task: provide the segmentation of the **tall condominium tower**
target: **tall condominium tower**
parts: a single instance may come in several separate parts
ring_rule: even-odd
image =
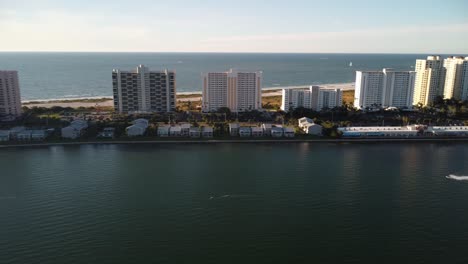
[[[134,71],[123,71],[116,69],[113,70],[112,75],[113,84],[114,108],[120,113],[151,112],[169,112],[175,110],[176,102],[176,93],[175,72],[166,70],[164,71],[151,71],[143,65],[139,65]]]
[[[311,109],[317,111],[319,111],[325,108],[333,108],[342,105],[342,91],[339,89],[328,89],[317,86],[310,86],[309,89],[282,89],[282,102],[281,109],[287,112],[295,108],[302,107]]]
[[[420,59],[416,60],[416,64],[415,68],[416,74],[415,85],[413,99],[413,105],[421,104],[424,106],[432,103],[435,98],[439,96],[443,95],[444,86],[445,82],[444,79],[443,64],[441,60],[440,56],[428,56],[426,60]]]
[[[17,71],[0,71],[0,116],[10,115],[14,116],[18,116],[22,114],[19,83]]]
[[[460,99],[467,100],[468,98],[468,57],[449,57],[444,60],[443,69],[445,77],[444,92],[443,94],[445,99],[450,99],[452,98],[460,100]]]
[[[245,111],[261,109],[261,98],[262,72],[242,72],[231,69],[229,72],[214,72],[203,74],[202,106],[202,110],[205,112],[215,111],[222,107],[228,107],[233,112]]]
[[[415,80],[415,72],[411,71],[394,71],[396,70],[386,68],[381,71],[356,71],[355,95],[354,106],[360,109],[370,107],[389,107],[408,108],[412,107],[412,98]]]

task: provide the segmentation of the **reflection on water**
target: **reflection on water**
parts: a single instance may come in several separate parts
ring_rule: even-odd
[[[468,218],[465,202],[468,198],[467,182],[446,179],[446,175],[456,172],[460,175],[468,175],[468,144],[293,144],[135,145],[98,145],[0,150],[0,250],[0,263],[91,263],[175,262],[242,263],[255,259],[254,263],[301,263],[313,261],[323,263],[347,261],[353,263],[370,262],[385,255],[389,263],[401,260],[418,263],[441,263],[441,259],[464,263],[466,259],[462,246],[468,244],[466,222]]]

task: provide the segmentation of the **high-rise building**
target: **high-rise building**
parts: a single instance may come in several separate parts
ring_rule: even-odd
[[[19,84],[18,75],[17,71],[0,71],[0,116],[5,116],[10,115],[15,117],[21,115],[22,111],[21,106],[21,101]]]
[[[214,72],[203,74],[202,106],[202,110],[205,112],[215,111],[222,107],[228,107],[233,112],[256,110],[261,109],[262,105],[261,104],[262,96],[261,92],[262,80],[262,72],[242,72],[231,69],[229,72]]]
[[[421,104],[425,106],[433,102],[436,97],[443,95],[445,81],[444,76],[443,68],[443,64],[440,56],[428,56],[426,60],[420,59],[416,60],[416,64],[415,68],[416,74],[415,85],[413,97],[413,105]]]
[[[444,91],[444,98],[449,99],[453,98],[459,100],[464,96],[463,99],[466,100],[468,95],[468,57],[449,57],[444,60],[443,67],[444,74],[445,78]]]
[[[114,106],[115,110],[121,113],[150,112],[170,112],[175,110],[176,102],[176,91],[175,72],[166,70],[162,71],[151,71],[143,65],[139,65],[134,71],[123,71],[116,69],[113,70],[112,75],[113,84]]]
[[[342,105],[342,91],[339,89],[330,89],[324,88],[317,86],[310,86],[309,89],[282,89],[282,102],[281,109],[287,112],[295,108],[303,107],[317,111],[319,111],[325,108],[333,108]]]
[[[414,85],[415,81],[415,72],[411,71],[397,71],[386,68],[381,71],[356,71],[355,95],[354,106],[360,109],[364,108],[383,107],[389,107],[408,108],[412,107]]]

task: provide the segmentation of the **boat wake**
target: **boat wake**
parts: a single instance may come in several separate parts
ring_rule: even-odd
[[[451,174],[445,177],[448,179],[450,179],[460,181],[468,181],[468,176],[459,176]]]

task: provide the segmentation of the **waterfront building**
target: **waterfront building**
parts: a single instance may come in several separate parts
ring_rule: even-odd
[[[171,137],[180,137],[182,134],[182,130],[181,126],[177,125],[175,126],[171,126],[169,130],[169,133]]]
[[[213,136],[213,127],[205,126],[204,125],[201,129],[201,136],[204,138],[212,138]]]
[[[289,138],[293,138],[295,136],[295,132],[293,128],[289,127],[284,127],[286,128],[283,128],[284,137]]]
[[[79,119],[78,119],[71,122],[70,125],[61,129],[61,135],[63,138],[74,139],[78,138],[79,137],[83,134],[85,130],[88,126],[88,124],[85,120]]]
[[[242,137],[250,137],[251,135],[251,128],[249,127],[240,127],[239,130],[239,136]]]
[[[180,124],[181,130],[181,136],[186,137],[188,137],[190,132],[191,125],[188,123],[182,123]]]
[[[342,104],[342,91],[339,89],[330,89],[322,88],[318,86],[311,86],[307,89],[282,89],[282,99],[281,110],[288,112],[293,109],[301,107],[311,109],[317,111],[327,108],[329,109],[343,105]]]
[[[108,127],[104,128],[100,133],[99,131],[98,138],[114,138],[115,134],[115,128],[111,127]]]
[[[406,108],[411,108],[413,104],[413,95],[416,72],[412,71],[396,71],[385,67],[382,71],[357,71],[356,74],[355,93],[354,106],[359,109],[372,108],[385,108],[389,107]]]
[[[22,114],[20,91],[18,74],[17,71],[0,71],[0,116],[10,116],[17,117]]]
[[[239,112],[253,110],[258,110],[262,108],[262,96],[261,92],[262,82],[262,72],[243,72],[232,69],[227,72],[211,72],[203,75],[202,106],[202,110],[205,112],[209,112],[216,111],[220,108],[225,107],[229,108],[233,112]]]
[[[200,138],[201,133],[200,132],[200,128],[198,127],[190,127],[189,134],[190,138]]]
[[[145,133],[149,125],[149,121],[147,119],[139,118],[141,119],[134,120],[132,125],[126,128],[126,134],[131,137],[138,136],[143,136]]]
[[[271,135],[272,124],[264,123],[262,124],[263,134],[266,135]]]
[[[468,57],[454,57],[452,56],[445,59],[443,65],[443,70],[445,78],[444,87],[444,92],[443,94],[445,99],[449,99],[466,100],[468,99]]]
[[[170,126],[168,125],[162,125],[164,126],[159,126],[157,130],[157,135],[160,137],[168,137],[170,132]]]
[[[414,125],[412,126],[407,126],[399,127],[395,126],[375,127],[339,127],[338,129],[341,133],[343,137],[399,137],[413,137],[417,136],[420,131],[420,127]]]
[[[229,123],[229,132],[230,136],[238,136],[239,134],[239,123]]]
[[[278,138],[283,137],[284,132],[282,127],[278,127],[274,126],[275,127],[271,127],[270,135],[274,138]]]
[[[10,139],[10,131],[8,130],[0,130],[0,142],[5,141],[9,141]]]
[[[305,117],[298,119],[298,124],[299,128],[305,132],[306,134],[320,136],[322,135],[322,126],[319,125],[314,123],[312,119]]]
[[[251,127],[251,135],[254,137],[262,137],[264,135],[262,127]]]
[[[432,127],[428,127],[427,132],[435,136],[468,136],[468,126],[430,126]]]
[[[176,104],[176,87],[175,72],[166,70],[162,71],[151,71],[143,65],[139,65],[135,70],[129,71],[122,71],[115,68],[112,73],[113,86],[114,108],[120,113],[156,112],[170,112],[175,110]]]
[[[414,90],[413,99],[413,105],[421,104],[421,105],[425,106],[433,102],[436,97],[443,95],[445,81],[443,71],[443,64],[440,56],[428,56],[426,60],[422,59],[416,60],[416,64],[415,68],[416,74]]]

